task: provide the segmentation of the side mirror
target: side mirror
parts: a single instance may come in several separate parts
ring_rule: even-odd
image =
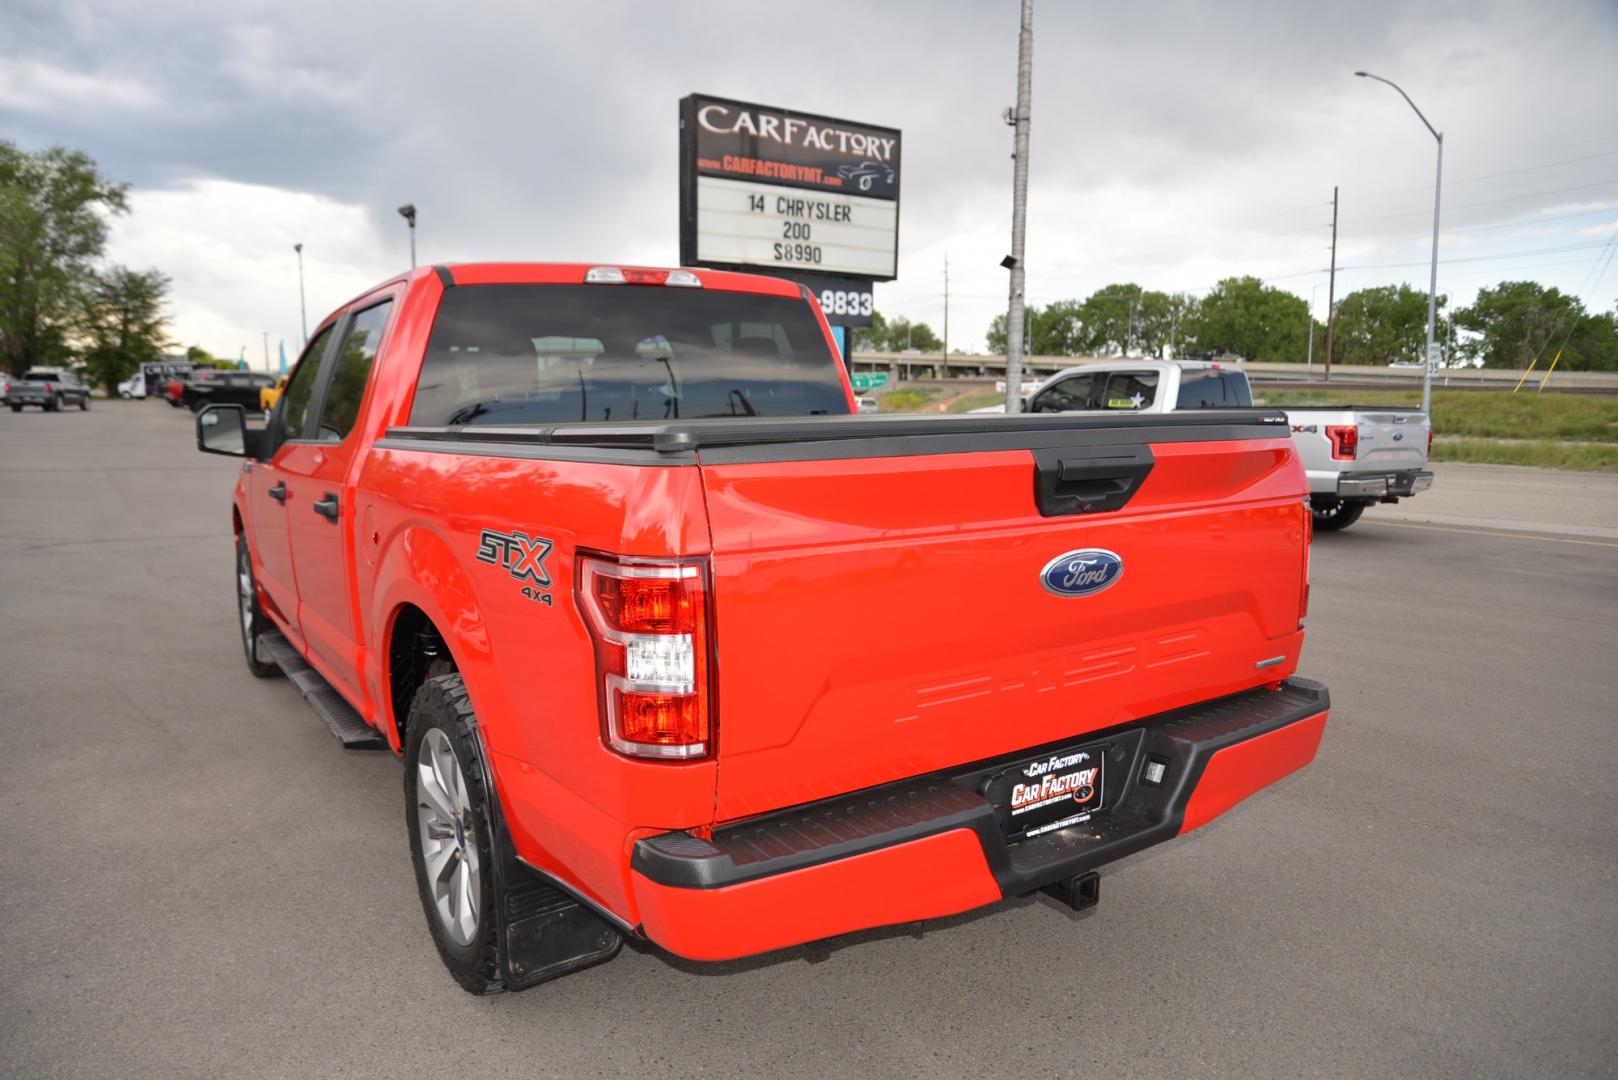
[[[242,457],[257,457],[260,432],[247,430],[244,407],[236,404],[210,404],[199,410],[196,419],[197,448],[203,452]]]

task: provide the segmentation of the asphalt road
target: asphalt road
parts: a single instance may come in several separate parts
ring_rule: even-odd
[[[248,676],[233,621],[228,494],[236,463],[192,451],[189,416],[153,402],[97,402],[90,413],[0,415],[0,1076],[11,1077],[654,1076],[1567,1077],[1618,1073],[1618,540],[1555,529],[1618,492],[1613,480],[1499,469],[1503,491],[1531,477],[1537,502],[1526,532],[1492,508],[1489,528],[1399,520],[1374,510],[1346,533],[1317,537],[1307,673],[1330,684],[1335,708],[1318,761],[1205,829],[1104,871],[1102,905],[1078,916],[1043,898],[1009,901],[970,916],[858,935],[745,962],[702,967],[632,946],[611,963],[525,993],[474,1000],[452,983],[431,948],[411,878],[398,763],[385,754],[344,753],[287,682]]]

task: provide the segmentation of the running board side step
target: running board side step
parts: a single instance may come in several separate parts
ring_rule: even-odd
[[[345,749],[356,750],[388,749],[387,743],[380,733],[366,723],[360,715],[334,687],[302,658],[286,638],[278,632],[270,631],[260,634],[259,643],[304,697],[307,703],[321,718]]]

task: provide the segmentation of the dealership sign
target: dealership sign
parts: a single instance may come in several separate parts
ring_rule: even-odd
[[[823,277],[867,282],[896,277],[901,137],[897,130],[694,94],[681,101],[681,260],[683,264],[763,271],[802,280],[818,293],[822,291],[811,279]],[[869,322],[867,303],[859,303],[842,318],[828,317],[845,326]]]

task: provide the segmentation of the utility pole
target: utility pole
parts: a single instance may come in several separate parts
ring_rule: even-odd
[[[947,252],[944,257],[944,302],[942,367],[943,377],[947,378],[949,347],[949,274],[948,257]]]
[[[1328,311],[1327,334],[1323,381],[1329,382],[1333,347],[1335,315],[1334,299],[1335,285],[1335,255],[1337,243],[1338,215],[1339,206],[1338,201],[1339,189],[1334,184],[1330,272],[1328,287]]]
[[[1032,23],[1033,0],[1022,0],[1019,41],[1017,106],[1011,121],[1014,126],[1014,191],[1011,253],[1002,263],[1010,272],[1008,316],[1007,321],[1006,414],[1020,413],[1025,309],[1025,247],[1030,111],[1031,107]]]
[[[1312,356],[1314,323],[1313,306],[1316,301],[1318,290],[1321,283],[1317,282],[1311,289],[1308,314],[1309,330],[1308,349],[1306,359],[1306,375],[1312,374]]]
[[[302,256],[303,244],[300,242],[293,245],[297,254],[299,277],[300,312],[303,341],[306,345],[308,340],[304,280],[304,273]]]
[[[265,371],[269,371],[268,333],[266,329],[263,333],[263,344]]]

